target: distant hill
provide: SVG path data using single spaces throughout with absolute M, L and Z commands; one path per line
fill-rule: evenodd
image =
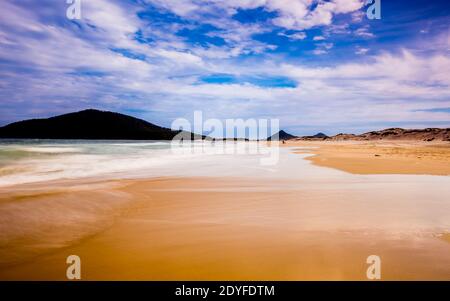
M 90 109 L 82 111 L 44 119 L 34 119 L 16 122 L 0 128 L 0 138 L 22 138 L 45 139 L 84 139 L 127 140 L 170 140 L 182 131 L 173 131 L 133 117 L 118 113 Z M 320 140 L 343 141 L 347 140 L 364 141 L 389 140 L 434 141 L 450 141 L 450 128 L 442 129 L 437 128 L 417 129 L 390 128 L 385 130 L 368 132 L 360 135 L 348 134 L 340 134 L 330 137 L 320 132 L 313 136 L 297 137 L 282 130 L 266 140 Z M 206 137 L 190 133 L 185 134 L 193 139 L 201 139 Z M 231 139 L 235 140 L 247 140 L 245 139 Z
M 278 134 L 272 135 L 273 136 L 267 138 L 268 141 L 274 141 L 285 140 L 289 140 L 294 139 L 299 137 L 295 136 L 294 136 L 288 133 L 283 130 L 282 130 L 277 133 Z
M 312 136 L 308 136 L 302 137 L 302 139 L 307 140 L 325 140 L 329 138 L 330 137 L 323 133 L 319 133 L 317 134 Z
M 450 128 L 444 129 L 437 128 L 417 129 L 410 129 L 410 130 L 398 128 L 385 129 L 385 130 L 369 132 L 358 136 L 357 137 L 362 140 L 410 140 L 433 141 L 435 140 L 440 141 L 450 141 Z
M 66 114 L 45 119 L 35 119 L 16 122 L 0 128 L 0 138 L 23 138 L 46 139 L 79 139 L 134 140 L 170 140 L 180 132 L 158 126 L 143 120 L 122 114 L 118 113 L 89 109 L 79 112 Z M 202 138 L 196 134 L 195 139 Z
M 388 140 L 393 141 L 397 140 L 422 141 L 450 141 L 450 128 L 443 129 L 437 128 L 415 129 L 411 129 L 391 128 L 386 130 L 374 131 L 370 132 L 359 135 L 351 134 L 339 134 L 331 137 L 321 138 L 320 140 L 344 141 L 348 140 L 359 141 L 365 141 Z M 318 140 L 311 136 L 307 136 L 305 137 L 300 137 L 299 140 Z

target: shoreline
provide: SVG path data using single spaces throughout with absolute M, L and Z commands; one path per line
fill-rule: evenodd
M 300 141 L 287 141 L 285 146 L 290 147 L 302 147 L 294 151 L 298 154 L 313 154 L 305 159 L 318 166 L 336 169 L 353 174 L 366 175 L 384 174 L 425 175 L 446 176 L 450 176 L 450 143 L 444 142 L 437 142 L 433 143 L 427 142 L 400 141 Z
M 66 259 L 70 254 L 82 257 L 82 280 L 366 280 L 366 257 L 379 254 L 383 263 L 383 280 L 448 280 L 450 273 L 449 204 L 445 196 L 450 193 L 447 177 L 410 177 L 390 175 L 392 171 L 396 173 L 411 174 L 421 171 L 433 175 L 440 173 L 448 155 L 448 145 L 395 143 L 347 143 L 286 142 L 290 153 L 281 159 L 279 169 L 291 172 L 289 177 L 280 177 L 280 171 L 272 177 L 257 175 L 238 177 L 233 173 L 216 176 L 172 176 L 115 180 L 96 177 L 25 184 L 0 188 L 0 280 L 65 280 Z M 313 154 L 306 163 L 296 152 Z M 410 164 L 416 160 L 417 151 L 425 158 L 420 164 Z M 370 173 L 390 176 L 358 176 Z M 324 167 L 351 172 L 345 174 Z M 387 166 L 382 160 L 396 161 Z

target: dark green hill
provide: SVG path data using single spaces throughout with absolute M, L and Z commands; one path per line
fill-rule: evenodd
M 161 127 L 140 119 L 118 113 L 90 109 L 78 112 L 66 114 L 45 119 L 35 119 L 16 122 L 0 128 L 0 138 L 23 138 L 46 139 L 90 139 L 133 140 L 170 140 L 180 132 Z

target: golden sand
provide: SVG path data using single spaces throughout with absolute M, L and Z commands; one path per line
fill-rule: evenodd
M 388 141 L 350 142 L 318 141 L 288 141 L 286 146 L 296 146 L 309 148 L 308 150 L 302 149 L 299 153 L 312 152 L 313 156 L 306 158 L 316 165 L 320 166 L 333 168 L 355 174 L 409 174 L 444 175 L 450 175 L 450 143 L 446 142 L 437 143 L 423 142 L 399 141 L 392 142 Z
M 334 229 L 326 225 L 311 231 L 304 225 L 302 215 L 325 211 L 330 204 L 309 200 L 300 194 L 287 191 L 256 191 L 269 184 L 242 179 L 167 178 L 163 179 L 118 182 L 108 188 L 113 193 L 126 194 L 132 202 L 125 206 L 121 213 L 85 238 L 72 241 L 62 248 L 49 245 L 47 250 L 16 264 L 0 266 L 0 280 L 64 280 L 66 272 L 66 257 L 73 254 L 80 256 L 82 265 L 82 279 L 87 280 L 366 280 L 366 258 L 374 253 L 382 258 L 382 279 L 450 279 L 450 245 L 435 236 L 392 236 L 380 231 L 357 231 L 350 229 Z M 105 187 L 99 186 L 88 189 L 90 195 L 85 194 L 79 185 L 72 189 L 66 183 L 66 197 L 75 196 L 91 201 L 108 201 L 104 194 Z M 2 254 L 7 257 L 14 255 L 19 245 L 10 245 Z M 249 187 L 257 189 L 249 192 Z
M 450 243 L 450 233 L 445 233 L 440 236 L 440 237 L 445 241 L 449 243 Z

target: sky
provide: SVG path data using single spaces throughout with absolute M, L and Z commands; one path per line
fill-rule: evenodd
M 381 0 L 381 19 L 368 19 L 366 12 L 369 6 L 361 0 L 80 0 L 81 19 L 70 19 L 65 15 L 70 5 L 64 0 L 0 0 L 0 125 L 31 118 L 41 118 L 91 108 L 120 112 L 168 127 L 177 118 L 193 119 L 194 111 L 201 110 L 204 118 L 280 119 L 280 127 L 295 135 L 358 133 L 393 127 L 413 128 L 450 127 L 450 2 L 425 0 Z

